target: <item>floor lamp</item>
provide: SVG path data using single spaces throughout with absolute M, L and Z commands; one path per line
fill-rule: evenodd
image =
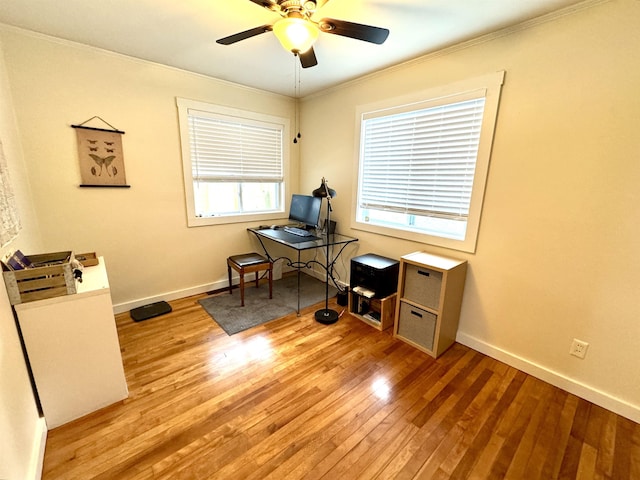
M 329 288 L 329 281 L 331 264 L 329 256 L 330 252 L 329 248 L 330 220 L 330 214 L 332 209 L 331 204 L 331 198 L 336 196 L 335 190 L 329 188 L 325 178 L 323 177 L 320 187 L 316 189 L 312 192 L 313 197 L 327 198 L 327 216 L 325 226 L 325 233 L 327 237 L 326 248 L 326 283 L 325 304 L 325 308 L 315 312 L 315 320 L 324 324 L 332 324 L 338 321 L 339 315 L 337 312 L 328 308 Z

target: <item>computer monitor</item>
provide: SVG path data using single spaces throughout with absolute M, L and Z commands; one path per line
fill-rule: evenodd
M 308 195 L 293 194 L 290 207 L 289 220 L 293 222 L 297 223 L 306 227 L 317 228 L 319 224 L 319 220 L 322 201 L 321 198 Z

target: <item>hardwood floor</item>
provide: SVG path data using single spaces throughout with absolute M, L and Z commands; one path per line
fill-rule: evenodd
M 639 425 L 456 343 L 438 361 L 392 337 L 390 330 L 383 334 L 345 313 L 337 324 L 326 326 L 313 321 L 314 307 L 229 338 L 197 303 L 198 296 L 172 302 L 173 313 L 135 324 L 126 313 L 116 317 L 130 394 L 129 399 L 48 432 L 43 479 L 485 479 L 640 479 L 640 427 Z

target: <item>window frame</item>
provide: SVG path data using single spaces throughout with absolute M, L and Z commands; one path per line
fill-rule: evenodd
M 234 108 L 205 102 L 176 97 L 181 144 L 185 203 L 188 227 L 264 221 L 278 219 L 286 217 L 286 199 L 288 195 L 290 182 L 290 143 L 284 139 L 290 138 L 290 119 L 288 118 Z M 279 206 L 277 210 L 259 213 L 244 213 L 206 217 L 201 217 L 196 215 L 191 155 L 191 147 L 188 116 L 190 110 L 197 110 L 206 114 L 225 117 L 231 120 L 236 119 L 241 123 L 245 121 L 250 124 L 255 122 L 280 125 L 283 133 L 282 151 L 283 159 L 283 180 L 281 185 Z
M 354 192 L 351 216 L 351 228 L 368 232 L 471 253 L 475 253 L 489 166 L 501 91 L 504 80 L 505 71 L 496 72 L 398 97 L 390 98 L 377 102 L 356 106 L 355 129 L 356 135 L 354 149 Z M 485 103 L 468 216 L 465 238 L 460 240 L 387 226 L 376 225 L 358 220 L 358 211 L 360 199 L 364 118 L 390 115 L 455 103 L 474 97 L 485 97 Z

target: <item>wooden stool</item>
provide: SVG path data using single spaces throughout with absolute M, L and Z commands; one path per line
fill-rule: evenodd
M 269 290 L 269 298 L 272 299 L 273 277 L 273 263 L 263 256 L 256 253 L 248 253 L 228 257 L 227 261 L 229 285 L 229 291 L 232 295 L 232 277 L 231 268 L 239 273 L 240 281 L 239 285 L 241 297 L 241 306 L 244 306 L 244 275 L 247 273 L 255 272 L 256 289 L 259 285 L 259 271 L 268 270 Z

